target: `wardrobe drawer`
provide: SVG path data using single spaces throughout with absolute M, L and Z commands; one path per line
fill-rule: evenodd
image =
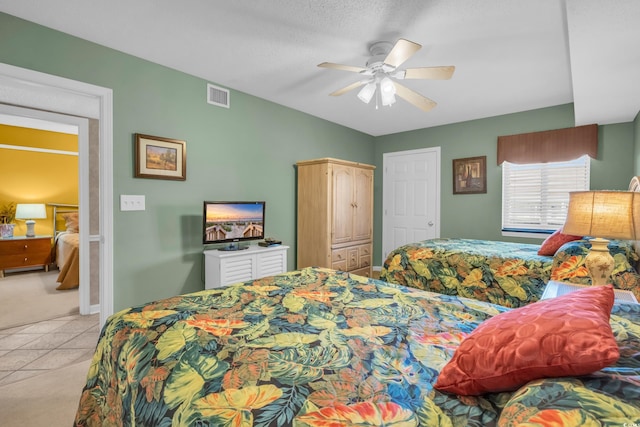
M 332 252 L 331 261 L 332 259 L 332 264 L 338 262 L 345 262 L 346 264 L 347 258 L 347 248 L 340 248 L 338 249 L 333 249 Z
M 363 255 L 365 256 L 360 256 L 359 261 L 358 268 L 362 268 L 371 266 L 371 259 L 370 255 Z
M 342 261 L 332 262 L 332 269 L 336 270 L 347 271 L 347 264 L 346 260 Z
M 358 253 L 358 249 L 357 247 L 355 248 L 348 248 L 347 251 L 347 267 L 349 271 L 353 270 L 358 268 L 359 257 Z
M 358 268 L 363 268 L 371 266 L 371 260 L 372 244 L 366 244 L 358 246 Z
M 362 269 L 355 270 L 350 272 L 350 274 L 355 274 L 361 276 L 367 277 L 371 277 L 371 269 L 369 268 L 360 268 Z

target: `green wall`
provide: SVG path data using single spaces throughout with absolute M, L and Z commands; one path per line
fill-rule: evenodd
M 436 127 L 378 137 L 375 142 L 375 161 L 378 168 L 375 176 L 374 255 L 374 265 L 382 265 L 382 166 L 384 153 L 430 147 L 441 147 L 441 237 L 484 239 L 489 240 L 518 240 L 533 243 L 537 240 L 508 238 L 501 235 L 501 169 L 497 164 L 497 136 L 564 128 L 574 126 L 573 104 L 559 106 Z M 599 126 L 599 158 L 591 161 L 591 188 L 596 189 L 626 189 L 634 171 L 633 123 Z M 479 156 L 487 155 L 487 194 L 453 195 L 452 159 Z
M 440 146 L 442 155 L 441 236 L 500 240 L 500 169 L 496 164 L 496 137 L 502 135 L 570 127 L 574 124 L 572 104 L 390 135 L 376 138 L 243 93 L 231 90 L 231 109 L 212 106 L 205 102 L 206 81 L 165 67 L 0 13 L 0 62 L 61 76 L 113 89 L 114 101 L 114 213 L 114 306 L 116 310 L 132 305 L 203 288 L 202 249 L 200 234 L 202 201 L 206 199 L 267 200 L 266 230 L 268 235 L 280 238 L 291 247 L 288 258 L 289 268 L 295 268 L 295 161 L 320 157 L 333 157 L 377 165 L 375 180 L 374 265 L 381 265 L 382 209 L 382 153 L 427 147 Z M 600 157 L 592 162 L 592 188 L 625 189 L 632 174 L 640 170 L 638 155 L 640 149 L 637 118 L 634 123 L 600 126 Z M 133 133 L 140 133 L 187 140 L 187 180 L 183 182 L 133 178 Z M 452 195 L 452 158 L 487 155 L 487 195 Z M 120 194 L 145 194 L 146 210 L 142 212 L 119 212 Z
M 237 91 L 230 93 L 231 109 L 210 106 L 205 100 L 207 81 L 4 14 L 0 13 L 0 62 L 65 77 L 113 89 L 114 263 L 114 306 L 116 310 L 150 300 L 203 289 L 201 232 L 202 200 L 263 200 L 267 201 L 266 234 L 280 239 L 291 247 L 287 258 L 290 268 L 295 267 L 296 210 L 295 161 L 323 157 L 333 157 L 373 164 L 373 137 Z M 140 133 L 187 140 L 187 180 L 183 182 L 133 178 L 133 133 Z M 142 212 L 121 212 L 118 207 L 120 194 L 142 194 L 146 196 L 146 210 Z

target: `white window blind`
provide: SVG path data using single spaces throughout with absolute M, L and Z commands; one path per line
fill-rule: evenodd
M 503 231 L 541 232 L 558 230 L 565 222 L 570 191 L 589 190 L 590 176 L 590 158 L 586 155 L 575 160 L 563 162 L 528 164 L 515 164 L 503 161 L 502 168 L 503 181 L 502 196 L 502 227 Z

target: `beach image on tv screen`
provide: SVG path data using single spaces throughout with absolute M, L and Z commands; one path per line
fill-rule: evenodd
M 263 231 L 264 221 L 262 204 L 211 204 L 206 206 L 206 218 L 205 237 L 207 241 L 238 239 L 263 236 Z

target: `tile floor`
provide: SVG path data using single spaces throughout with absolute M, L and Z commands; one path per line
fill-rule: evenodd
M 17 327 L 0 330 L 0 386 L 15 382 L 50 370 L 60 368 L 76 362 L 88 359 L 92 357 L 99 334 L 99 314 L 84 316 L 77 314 Z

